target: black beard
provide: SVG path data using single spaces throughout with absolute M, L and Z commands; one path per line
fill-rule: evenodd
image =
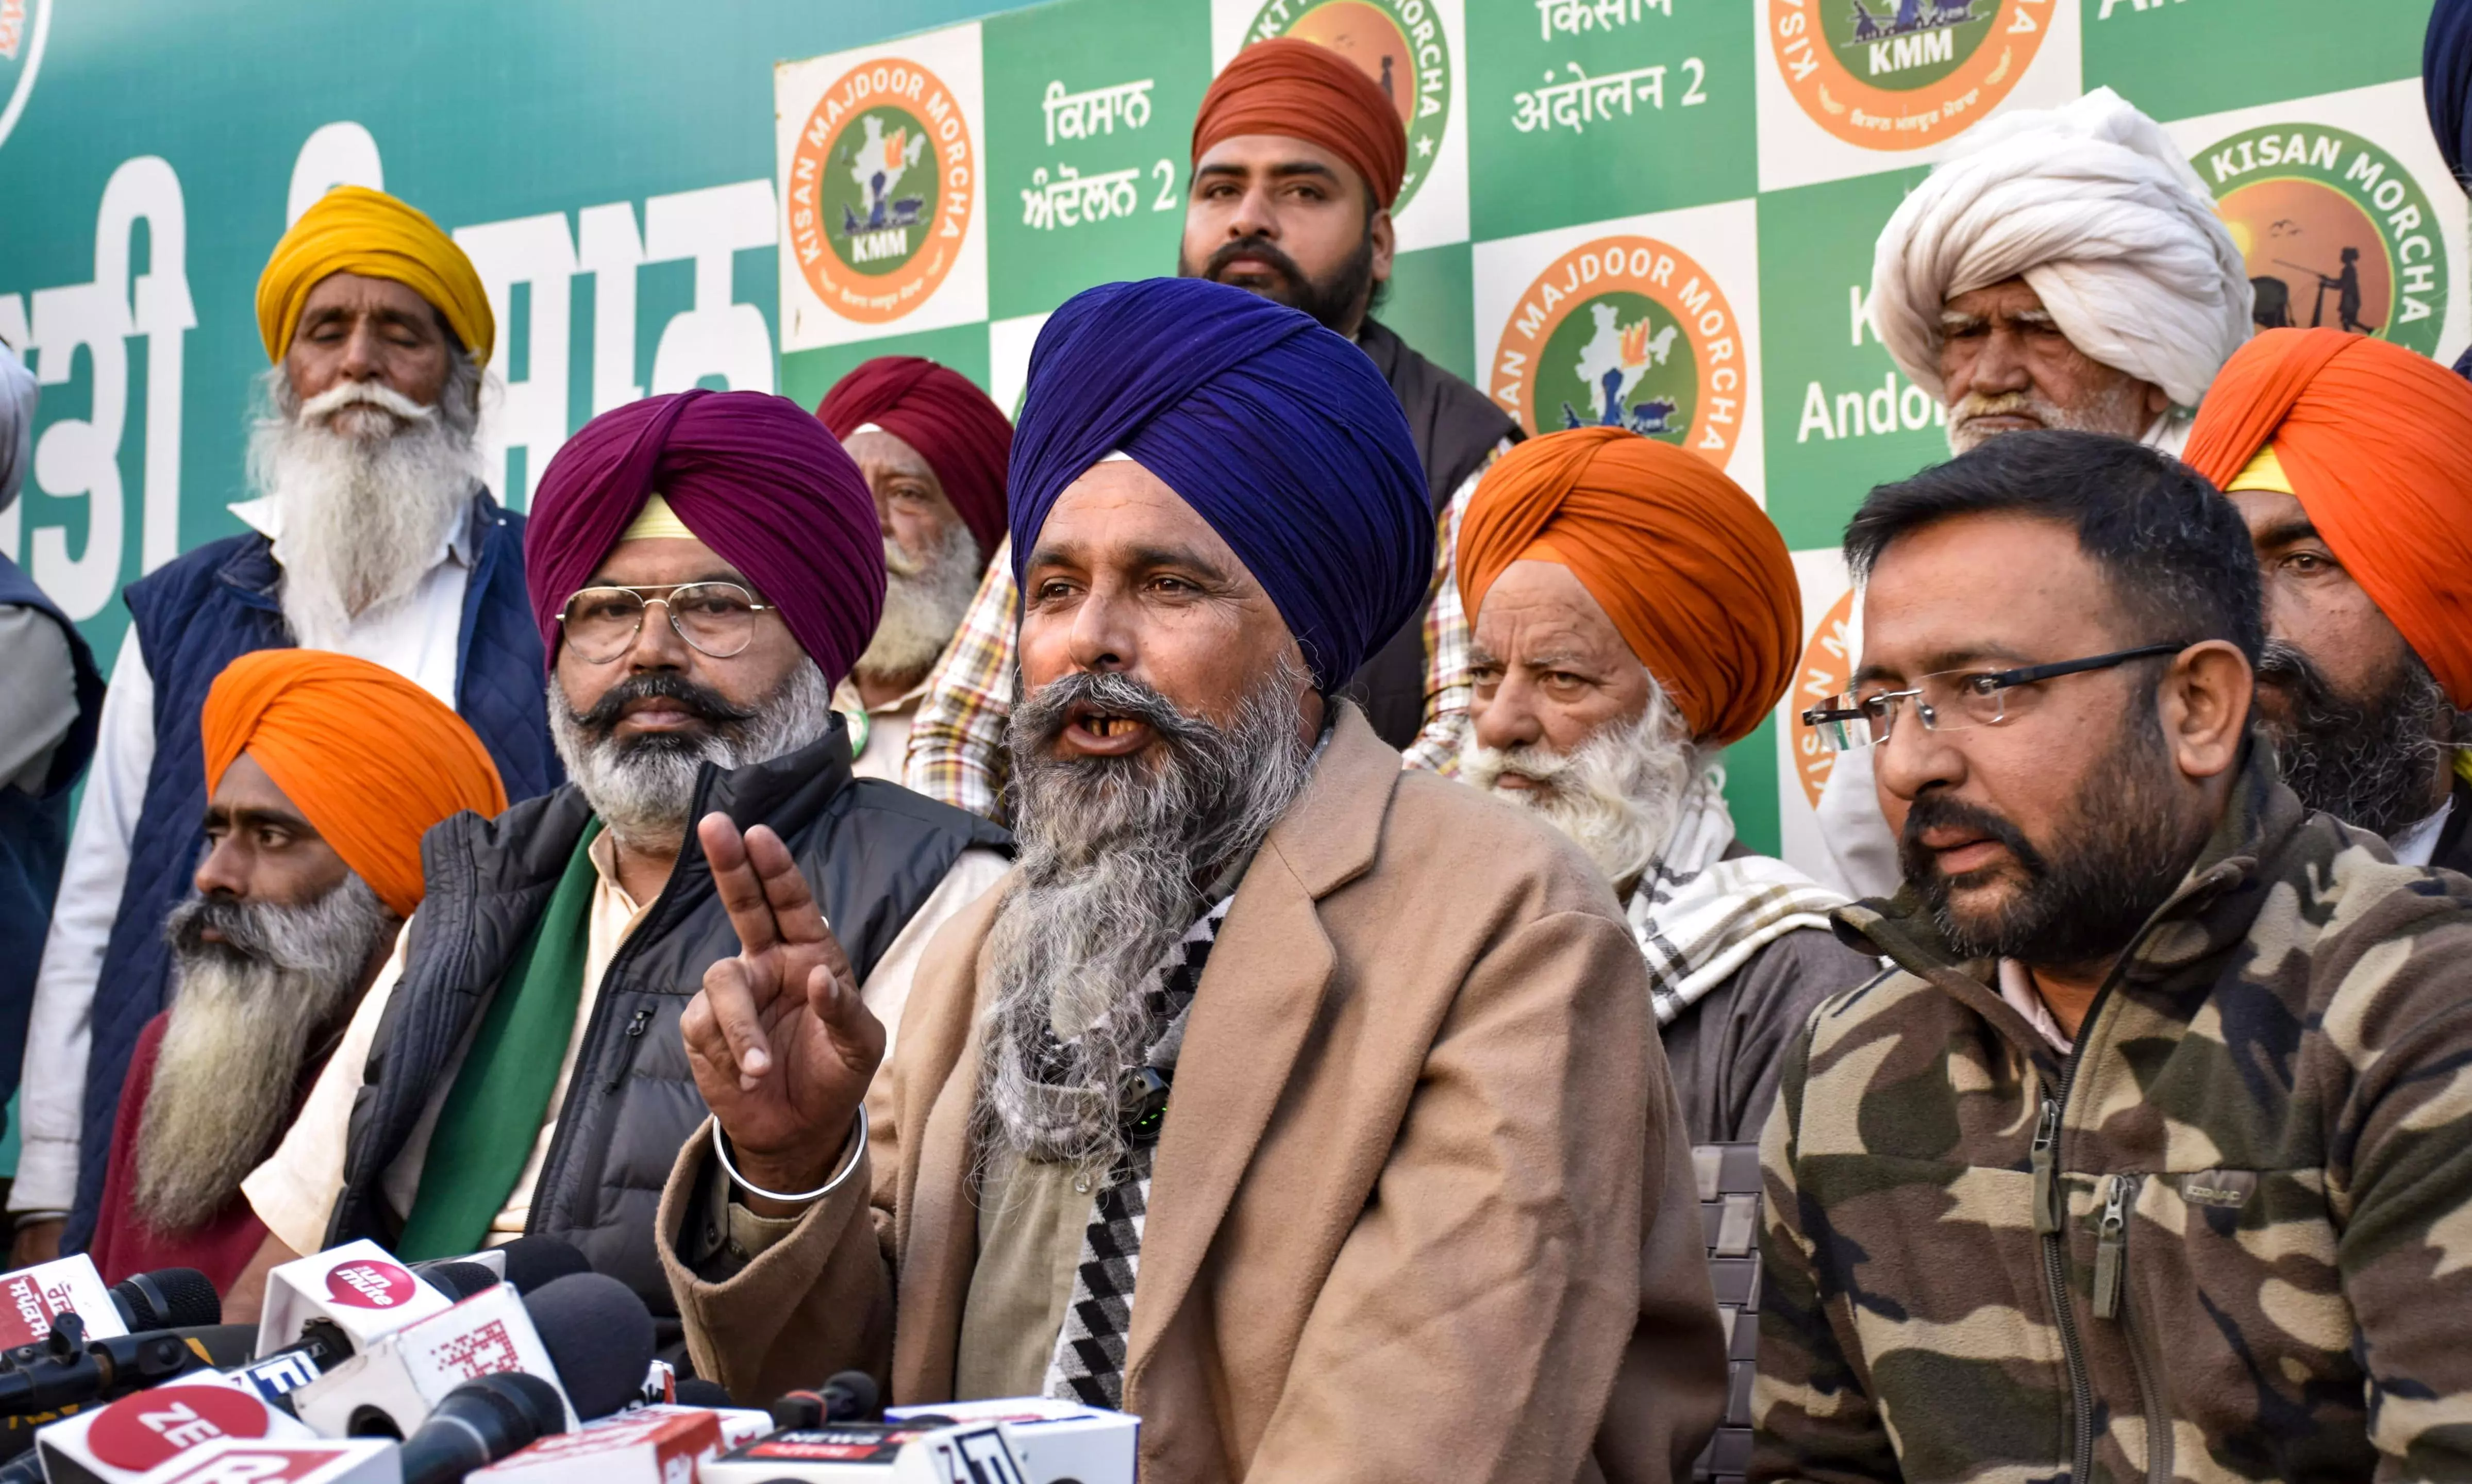
M 2287 720 L 2271 719 L 2263 707 L 2259 715 L 2277 752 L 2283 778 L 2307 807 L 2389 838 L 2431 813 L 2450 759 L 2444 739 L 2454 735 L 2457 715 L 2442 689 L 2417 657 L 2408 656 L 2398 680 L 2359 703 L 2341 694 L 2307 654 L 2283 640 L 2269 639 L 2256 672 L 2261 687 L 2272 687 L 2288 700 Z
M 1243 283 L 1233 285 L 1305 313 L 1329 329 L 1348 335 L 1367 310 L 1372 292 L 1372 242 L 1369 217 L 1366 233 L 1352 255 L 1323 279 L 1314 280 L 1289 256 L 1263 237 L 1250 236 L 1224 243 L 1199 268 L 1179 254 L 1178 275 L 1224 283 L 1226 265 L 1239 257 L 1249 257 L 1269 265 L 1279 275 L 1279 281 L 1265 285 Z
M 1982 807 L 1929 792 L 1913 802 L 1898 847 L 1904 880 L 1920 893 L 1951 952 L 1961 959 L 2010 958 L 2030 965 L 2067 966 L 2105 960 L 2123 950 L 2180 883 L 2205 837 L 2179 823 L 2160 773 L 2171 766 L 2151 708 L 2127 722 L 2106 757 L 2097 763 L 2048 850 L 2037 849 L 2014 824 Z M 1919 841 L 1923 831 L 1943 826 L 1977 830 L 2006 846 L 2014 860 L 1954 876 L 1943 874 Z M 1957 888 L 1989 885 L 2004 874 L 2016 879 L 2007 902 L 1989 909 L 1959 909 L 1951 899 Z
M 674 702 L 704 725 L 704 736 L 689 732 L 650 732 L 630 738 L 619 749 L 623 757 L 668 753 L 701 754 L 706 735 L 733 741 L 758 713 L 755 709 L 737 706 L 716 691 L 669 673 L 655 672 L 627 679 L 611 686 L 588 712 L 572 713 L 577 724 L 595 743 L 608 741 L 628 704 L 651 698 Z

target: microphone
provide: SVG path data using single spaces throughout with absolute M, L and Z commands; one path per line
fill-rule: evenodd
M 111 1286 L 107 1293 L 127 1330 L 135 1331 L 213 1327 L 222 1324 L 222 1303 L 210 1279 L 194 1268 L 174 1268 L 134 1275 Z
M 133 1396 L 88 1409 L 39 1429 L 35 1440 L 48 1484 L 127 1484 L 158 1469 L 167 1476 L 178 1471 L 165 1466 L 229 1439 L 251 1444 L 317 1441 L 309 1427 L 267 1405 L 233 1380 L 211 1371 L 199 1371 Z
M 616 1414 L 572 1431 L 549 1437 L 469 1476 L 465 1484 L 684 1484 L 724 1449 L 754 1441 L 771 1429 L 764 1413 L 746 1409 L 654 1404 Z
M 1044 1398 L 1015 1398 L 888 1410 L 882 1423 L 848 1422 L 780 1431 L 725 1453 L 697 1472 L 698 1484 L 834 1484 L 864 1479 L 963 1479 L 1026 1484 L 1134 1484 L 1139 1421 L 1129 1415 Z M 536 1484 L 530 1479 L 504 1484 Z
M 656 1348 L 654 1325 L 643 1300 L 624 1283 L 606 1275 L 585 1272 L 555 1279 L 523 1301 L 555 1366 L 556 1375 L 579 1419 L 589 1421 L 615 1413 L 637 1399 Z
M 413 1270 L 418 1277 L 442 1290 L 450 1299 L 459 1302 L 501 1281 L 500 1276 L 478 1261 L 447 1259 L 421 1264 Z
M 400 1448 L 402 1484 L 449 1484 L 565 1427 L 566 1404 L 553 1386 L 535 1376 L 512 1372 L 484 1376 L 451 1390 Z
M 835 1423 L 873 1421 L 879 1414 L 879 1390 L 873 1378 L 867 1373 L 853 1370 L 835 1374 L 818 1391 L 799 1390 L 787 1393 L 771 1404 L 770 1413 L 777 1427 L 785 1429 L 812 1428 Z
M 589 1261 L 575 1245 L 551 1235 L 537 1233 L 523 1235 L 493 1250 L 504 1257 L 504 1281 L 524 1296 L 559 1279 L 590 1271 Z
M 445 1311 L 453 1303 L 440 1288 L 418 1278 L 374 1242 L 361 1238 L 275 1267 L 269 1272 L 258 1335 L 257 1353 L 269 1356 L 297 1342 L 311 1324 L 321 1321 L 357 1351 L 408 1325 Z
M 0 1275 L 0 1351 L 46 1344 L 57 1317 L 73 1312 L 84 1320 L 86 1335 L 92 1339 L 126 1334 L 130 1328 L 89 1257 L 81 1254 Z
M 31 1356 L 23 1347 L 17 1353 L 21 1363 L 0 1373 L 0 1413 L 12 1416 L 51 1411 L 116 1398 L 203 1366 L 203 1362 L 178 1335 L 160 1330 L 87 1341 L 83 1320 L 72 1311 L 57 1318 L 48 1344 Z
M 726 1389 L 717 1383 L 702 1377 L 688 1376 L 676 1380 L 674 1389 L 673 1404 L 708 1409 L 735 1409 L 736 1403 Z

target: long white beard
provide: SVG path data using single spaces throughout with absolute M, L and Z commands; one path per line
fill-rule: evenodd
M 355 874 L 318 900 L 298 907 L 192 898 L 176 908 L 167 928 L 175 943 L 175 982 L 171 1011 L 139 1122 L 132 1209 L 147 1226 L 164 1234 L 192 1231 L 217 1214 L 250 1169 L 265 1158 L 290 1118 L 307 1056 L 350 1010 L 369 960 L 393 920 L 371 888 Z M 193 941 L 194 926 L 203 921 L 226 933 L 223 945 Z
M 303 403 L 295 400 L 281 366 L 268 371 L 261 394 L 272 411 L 250 429 L 248 463 L 251 483 L 275 507 L 284 566 L 280 602 L 297 642 L 307 648 L 335 647 L 356 618 L 407 598 L 435 564 L 457 522 L 465 519 L 481 469 L 469 402 L 473 372 L 462 362 L 437 407 L 424 407 L 378 384 L 345 382 Z
M 955 521 L 938 551 L 923 561 L 913 558 L 891 538 L 883 539 L 889 583 L 882 616 L 868 647 L 855 662 L 852 673 L 871 680 L 911 681 L 924 674 L 944 651 L 975 598 L 982 577 L 980 550 L 968 527 Z
M 1576 842 L 1619 890 L 1636 882 L 1662 853 L 1679 817 L 1685 791 L 1706 763 L 1705 750 L 1694 744 L 1678 712 L 1659 685 L 1639 719 L 1625 727 L 1600 731 L 1567 755 L 1537 746 L 1497 750 L 1478 745 L 1472 725 L 1464 730 L 1458 774 L 1462 779 L 1549 821 Z M 1528 789 L 1503 789 L 1499 781 L 1508 775 L 1537 784 Z
M 2141 439 L 2151 424 L 2144 408 L 2144 385 L 2125 378 L 2110 385 L 2080 406 L 2067 408 L 2049 400 L 2032 389 L 1996 395 L 1969 394 L 1947 411 L 1947 440 L 1952 453 L 1961 455 L 1998 436 L 1994 431 L 1969 429 L 1966 419 L 1991 414 L 2027 414 L 2035 418 L 2045 429 L 2091 432 L 2131 440 Z

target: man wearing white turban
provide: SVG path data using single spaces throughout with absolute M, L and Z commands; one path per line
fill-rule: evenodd
M 2219 368 L 2250 334 L 2251 291 L 2241 255 L 2216 214 L 2212 195 L 2158 125 L 2104 86 L 2058 109 L 2017 111 L 1984 125 L 1903 202 L 1876 245 L 1869 313 L 1876 336 L 1908 377 L 1947 404 L 1950 446 L 1961 453 L 2002 432 L 2039 426 L 2112 433 L 2177 452 L 2193 409 Z
M 2216 214 L 2213 196 L 2158 124 L 2104 86 L 2056 110 L 2020 110 L 1984 124 L 1900 204 L 1876 244 L 1869 312 L 1874 333 L 1907 377 L 1944 402 L 1950 449 L 1961 454 L 2005 432 L 2040 427 L 2106 433 L 2179 453 L 2196 405 L 2220 368 L 2250 335 L 2252 294 L 2242 256 Z M 1882 815 L 1867 753 L 1840 755 L 1817 809 L 1838 887 L 1859 897 L 1889 896 L 1899 881 L 1893 823 Z
M 93 751 L 104 685 L 84 641 L 69 619 L 12 560 L 0 554 L 0 1101 L 13 1093 L 18 1081 L 39 957 L 67 852 L 70 796 Z M 11 509 L 31 467 L 37 391 L 35 379 L 5 342 L 0 344 L 0 513 Z

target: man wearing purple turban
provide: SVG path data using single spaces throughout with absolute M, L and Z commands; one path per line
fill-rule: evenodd
M 716 1121 L 686 1145 L 664 1196 L 663 1251 L 696 1368 L 749 1399 L 861 1366 L 906 1404 L 1039 1393 L 1139 1413 L 1141 1472 L 1153 1479 L 1666 1480 L 1682 1476 L 1723 1405 L 1724 1368 L 1690 1157 L 1654 1031 L 1643 962 L 1602 875 L 1555 830 L 1457 783 L 1409 771 L 1338 689 L 1423 601 L 1434 530 L 1400 405 L 1366 357 L 1297 311 L 1207 280 L 1167 279 L 1095 288 L 1057 310 L 1039 337 L 1010 466 L 1010 548 L 1023 597 L 1010 744 L 1021 857 L 1010 877 L 939 934 L 892 1055 L 794 857 L 768 834 L 706 816 L 699 836 L 736 915 L 743 952 L 715 966 L 682 1021 L 696 1079 Z M 719 1229 L 747 1234 L 740 1250 L 696 1239 Z
M 874 503 L 861 473 L 825 428 L 794 403 L 768 395 L 695 391 L 640 401 L 595 419 L 563 446 L 539 482 L 525 543 L 526 578 L 550 667 L 548 716 L 570 783 L 490 821 L 466 813 L 437 826 L 425 843 L 427 895 L 395 963 L 370 991 L 294 1133 L 249 1186 L 275 1239 L 299 1252 L 368 1235 L 407 1257 L 456 1255 L 530 1231 L 562 1236 L 665 1314 L 671 1305 L 654 1237 L 656 1198 L 680 1145 L 704 1118 L 677 1021 L 711 965 L 738 951 L 731 897 L 686 830 L 690 819 L 712 812 L 795 862 L 835 934 L 837 963 L 873 1014 L 896 1022 L 926 939 L 1004 874 L 1010 842 L 985 822 L 884 782 L 852 778 L 848 732 L 828 699 L 868 643 L 885 597 L 885 569 Z M 742 1248 L 750 1228 L 694 1233 L 699 1252 Z

